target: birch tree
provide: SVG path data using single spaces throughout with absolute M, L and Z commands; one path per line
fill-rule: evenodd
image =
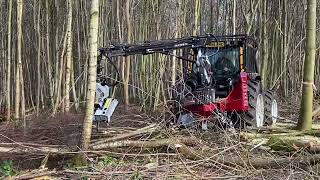
M 176 18 L 175 25 L 176 23 L 175 29 L 174 38 L 178 38 L 180 29 L 180 23 L 181 19 L 180 15 L 181 11 L 181 4 L 182 4 L 181 0 L 177 0 L 177 5 L 176 10 L 177 8 L 176 14 Z M 172 65 L 171 67 L 172 69 L 171 82 L 172 80 L 171 84 L 173 88 L 176 84 L 175 85 L 176 79 L 176 64 L 177 58 L 175 57 L 177 54 L 176 50 L 174 50 L 173 53 L 174 56 L 172 58 Z
M 266 73 L 268 66 L 267 68 L 268 58 L 268 44 L 267 27 L 267 0 L 263 0 L 262 5 L 262 21 L 261 25 L 262 31 L 262 43 L 261 47 L 262 51 L 261 66 L 261 71 L 262 83 L 264 87 L 267 83 L 266 78 Z
M 305 51 L 306 51 L 305 61 L 304 68 L 304 74 L 302 88 L 302 99 L 300 111 L 300 116 L 299 121 L 297 127 L 300 130 L 311 130 L 312 124 L 313 97 L 314 75 L 315 58 L 316 50 L 316 6 L 317 8 L 316 1 L 318 0 L 307 0 L 307 14 L 306 19 L 307 25 L 306 23 L 307 34 Z
M 233 10 L 232 14 L 233 18 L 232 16 L 233 30 L 233 34 L 236 34 L 236 12 L 237 6 L 236 2 L 237 4 L 236 0 L 233 0 Z
M 124 79 L 124 100 L 125 108 L 127 108 L 129 104 L 129 87 L 130 69 L 130 57 L 126 57 L 126 71 Z M 126 5 L 126 13 L 127 31 L 127 42 L 130 43 L 131 41 L 132 28 L 130 12 L 131 0 L 127 0 Z
M 200 21 L 201 5 L 201 1 L 199 0 L 195 0 L 195 4 L 194 17 L 194 26 L 193 35 L 199 35 L 200 31 Z
M 37 58 L 37 69 L 38 73 L 37 80 L 37 86 L 36 105 L 36 113 L 37 117 L 39 114 L 40 106 L 40 102 L 41 84 L 41 73 L 42 75 L 41 68 L 41 39 L 42 41 L 40 26 L 41 3 L 39 3 L 38 6 L 37 14 L 36 13 L 34 13 L 34 17 L 35 21 L 37 19 L 37 22 L 35 26 L 35 29 L 37 29 L 38 41 Z M 36 5 L 34 9 L 35 11 L 36 9 Z M 36 19 L 36 14 L 37 16 L 37 18 Z
M 6 89 L 6 109 L 7 107 L 6 115 L 6 119 L 9 120 L 10 120 L 11 116 L 11 109 L 10 111 L 11 105 L 11 101 L 10 97 L 11 89 L 11 30 L 12 12 L 12 0 L 9 0 L 8 20 L 8 24 L 7 47 L 7 68 Z
M 65 89 L 65 94 L 64 92 L 65 100 L 65 111 L 68 112 L 70 108 L 70 79 L 71 75 L 70 70 L 71 72 L 72 58 L 72 19 L 72 9 L 73 0 L 68 0 L 68 14 L 67 33 L 67 43 L 66 62 L 66 70 Z
M 22 16 L 23 4 L 23 0 L 18 0 L 17 5 L 17 64 L 16 68 L 15 87 L 15 112 L 14 116 L 16 120 L 17 119 L 19 118 L 21 94 L 20 70 L 20 69 L 22 65 L 21 61 L 22 41 Z
M 95 93 L 96 87 L 96 79 L 97 71 L 96 73 L 97 63 L 97 45 L 98 37 L 99 15 L 99 0 L 91 0 L 90 21 L 89 44 L 89 51 L 90 55 L 89 55 L 88 78 L 87 96 L 85 116 L 83 123 L 83 126 L 81 142 L 81 150 L 86 151 L 89 147 L 89 146 L 91 138 L 92 127 L 92 123 L 94 108 Z M 81 160 L 85 160 L 83 155 Z

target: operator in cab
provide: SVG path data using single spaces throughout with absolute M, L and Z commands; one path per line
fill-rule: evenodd
M 221 73 L 231 73 L 237 71 L 237 69 L 231 60 L 223 56 L 224 57 L 221 57 L 214 63 L 213 68 L 214 69 L 220 74 Z

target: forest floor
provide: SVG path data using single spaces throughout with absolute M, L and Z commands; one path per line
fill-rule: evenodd
M 78 145 L 82 128 L 83 113 L 61 113 L 53 117 L 46 115 L 36 118 L 28 117 L 26 130 L 19 125 L 10 122 L 0 124 L 0 179 L 9 175 L 14 179 L 128 179 L 316 179 L 320 178 L 320 166 L 308 162 L 301 164 L 299 157 L 310 157 L 314 154 L 307 151 L 298 150 L 294 152 L 286 152 L 267 149 L 260 145 L 249 143 L 242 138 L 239 130 L 214 128 L 204 131 L 196 128 L 186 129 L 164 126 L 164 118 L 161 114 L 152 116 L 139 112 L 136 107 L 131 107 L 127 112 L 120 105 L 115 112 L 109 125 L 101 124 L 98 130 L 94 127 L 92 138 L 92 151 L 87 153 L 90 164 L 84 167 L 75 167 L 72 163 L 73 151 Z M 297 117 L 297 108 L 294 104 L 281 106 L 281 115 L 288 121 L 292 123 Z M 277 161 L 277 159 L 285 160 L 285 163 Z M 295 161 L 291 160 L 295 158 L 299 159 Z

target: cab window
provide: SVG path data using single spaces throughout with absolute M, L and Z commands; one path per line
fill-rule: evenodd
M 245 60 L 245 64 L 246 72 L 252 73 L 256 73 L 257 72 L 256 61 L 256 49 L 255 49 L 251 47 L 247 47 L 246 49 Z

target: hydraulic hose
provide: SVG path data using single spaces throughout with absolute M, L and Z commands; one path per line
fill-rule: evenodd
M 114 68 L 115 69 L 117 78 L 116 78 L 114 83 L 110 84 L 106 84 L 110 87 L 113 87 L 117 85 L 120 81 L 120 75 L 119 71 L 117 67 L 114 63 L 109 56 L 107 56 L 105 52 L 101 52 L 99 56 L 98 57 L 97 72 L 98 76 L 100 74 L 102 67 L 101 69 L 101 64 L 102 56 L 104 56 L 111 64 Z M 105 76 L 104 79 L 106 79 Z

